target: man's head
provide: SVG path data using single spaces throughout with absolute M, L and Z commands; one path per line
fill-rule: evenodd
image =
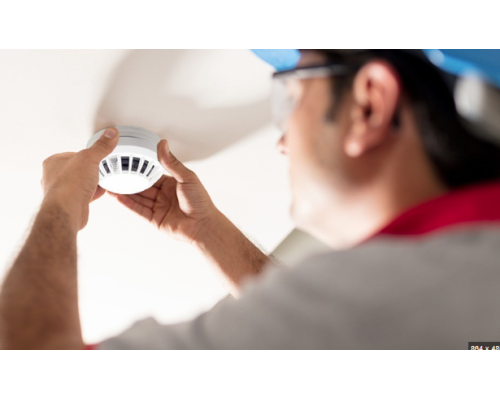
M 453 188 L 494 178 L 500 176 L 500 149 L 469 134 L 461 124 L 455 110 L 452 96 L 443 79 L 432 66 L 412 55 L 396 51 L 376 51 L 348 53 L 325 50 L 302 51 L 298 68 L 326 65 L 344 66 L 325 74 L 311 74 L 314 68 L 308 69 L 307 79 L 281 78 L 279 73 L 274 80 L 284 80 L 293 108 L 279 143 L 280 151 L 289 156 L 293 198 L 292 215 L 299 227 L 336 248 L 352 246 L 367 238 L 405 209 Z

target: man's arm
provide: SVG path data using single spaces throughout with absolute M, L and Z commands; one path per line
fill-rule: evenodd
M 77 268 L 76 240 L 77 228 L 72 223 L 70 215 L 57 202 L 49 200 L 43 203 L 25 245 L 18 256 L 4 282 L 0 297 L 0 346 L 5 349 L 82 349 L 83 345 L 79 318 L 77 294 Z
M 203 228 L 193 241 L 193 243 L 215 267 L 221 277 L 225 282 L 230 292 L 235 297 L 239 297 L 243 281 L 261 274 L 265 266 L 269 266 L 272 262 L 278 265 L 273 259 L 265 254 L 257 247 L 222 213 L 218 213 L 217 217 L 207 224 Z
M 0 293 L 0 347 L 4 349 L 82 349 L 83 345 L 78 308 L 76 235 L 88 222 L 89 203 L 103 195 L 104 190 L 98 186 L 99 172 L 99 162 L 113 150 L 118 140 L 117 129 L 111 128 L 90 148 L 77 153 L 63 153 L 48 158 L 44 163 L 44 174 L 42 182 L 45 196 L 29 236 L 24 246 L 3 283 Z

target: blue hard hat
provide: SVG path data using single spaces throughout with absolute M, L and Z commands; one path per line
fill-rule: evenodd
M 462 76 L 474 74 L 482 77 L 498 87 L 500 87 L 500 49 L 481 49 L 477 50 L 473 49 L 439 50 L 425 49 L 423 51 L 432 63 L 441 69 L 453 75 Z
M 277 71 L 281 71 L 295 68 L 301 56 L 299 50 L 295 49 L 252 49 L 253 53 L 276 69 Z

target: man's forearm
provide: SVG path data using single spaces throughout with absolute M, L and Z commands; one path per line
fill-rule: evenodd
M 233 296 L 237 297 L 244 280 L 256 276 L 261 273 L 265 265 L 273 260 L 260 250 L 226 217 L 222 213 L 220 216 L 213 224 L 209 225 L 199 234 L 194 243 L 210 261 L 214 264 L 226 283 L 229 290 Z
M 76 243 L 77 229 L 68 214 L 57 202 L 45 200 L 36 218 L 30 234 L 24 246 L 3 283 L 0 295 L 0 347 L 10 349 L 60 348 L 73 349 L 81 349 L 83 345 L 79 318 L 77 294 L 77 260 Z

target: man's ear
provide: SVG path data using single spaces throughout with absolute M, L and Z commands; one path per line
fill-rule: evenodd
M 351 112 L 351 127 L 345 139 L 344 150 L 349 157 L 357 157 L 380 145 L 389 138 L 391 126 L 401 93 L 401 85 L 399 76 L 395 69 L 387 62 L 380 60 L 373 60 L 364 65 L 355 76 L 353 84 L 353 102 Z

